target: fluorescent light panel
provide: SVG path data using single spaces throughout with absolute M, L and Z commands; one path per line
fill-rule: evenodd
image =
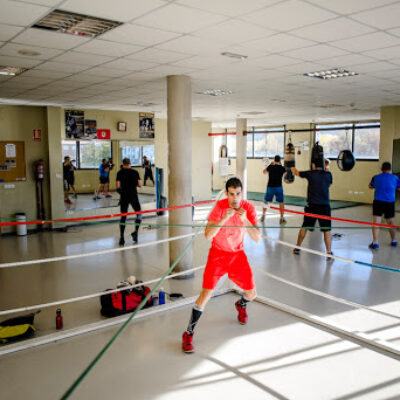
M 230 90 L 214 89 L 208 89 L 208 90 L 197 92 L 195 93 L 209 96 L 219 96 L 228 95 L 234 93 Z
M 26 68 L 14 67 L 4 66 L 0 66 L 0 75 L 7 76 L 15 76 L 20 74 L 26 71 L 27 70 Z
M 349 71 L 343 68 L 333 68 L 333 69 L 306 73 L 303 75 L 307 76 L 320 79 L 326 80 L 333 79 L 358 75 L 358 73 L 351 71 Z
M 237 59 L 244 60 L 248 58 L 248 56 L 229 52 L 222 52 L 221 55 L 228 57 Z

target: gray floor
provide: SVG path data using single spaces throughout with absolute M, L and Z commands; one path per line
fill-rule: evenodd
M 249 307 L 249 324 L 244 327 L 237 324 L 233 306 L 234 296 L 229 294 L 212 300 L 196 330 L 196 354 L 184 356 L 180 350 L 180 337 L 188 321 L 190 306 L 138 320 L 130 325 L 71 397 L 78 399 L 133 399 L 180 399 L 228 396 L 232 398 L 331 399 L 396 399 L 400 391 L 400 364 L 394 359 L 306 323 L 281 311 L 256 303 Z M 6 269 L 0 269 L 0 310 L 83 295 L 115 286 L 117 282 L 132 274 L 143 280 L 159 277 L 168 268 L 168 243 L 135 250 L 130 250 L 110 255 Z M 299 256 L 293 255 L 290 248 L 263 240 L 257 245 L 246 238 L 246 249 L 251 265 L 303 285 L 400 316 L 399 274 L 338 261 L 328 263 L 320 256 L 303 253 Z M 56 399 L 61 395 L 115 332 L 116 327 L 90 334 L 6 356 L 0 358 L 0 381 L 3 398 Z M 272 280 L 255 271 L 258 293 L 343 325 L 355 331 L 371 333 L 375 337 L 400 345 L 400 321 L 348 307 Z M 68 233 L 45 232 L 24 237 L 5 237 L 0 240 L 0 262 L 34 259 L 67 254 L 76 254 L 117 247 L 118 225 L 104 224 L 71 229 Z M 399 249 L 389 247 L 388 233 L 381 232 L 381 248 L 373 253 L 367 248 L 371 235 L 370 230 L 335 228 L 334 232 L 345 235 L 333 243 L 334 254 L 357 260 L 400 268 Z M 65 330 L 100 320 L 98 299 L 62 306 Z M 197 294 L 201 286 L 201 272 L 192 281 L 171 280 L 164 283 L 165 291 L 182 292 L 186 298 Z M 291 243 L 295 242 L 298 229 L 278 229 L 278 217 L 271 213 L 266 220 L 265 234 Z M 39 337 L 54 333 L 55 307 L 38 314 L 36 321 Z M 336 210 L 334 216 L 364 220 L 370 220 L 370 206 Z M 203 237 L 197 237 L 194 249 L 194 266 L 205 264 L 209 244 Z M 140 241 L 145 242 L 167 237 L 167 228 L 141 229 Z M 304 246 L 323 250 L 322 235 L 317 230 L 306 237 Z M 295 227 L 301 225 L 301 216 L 288 216 L 288 226 Z M 198 219 L 207 212 L 207 207 L 200 207 L 196 214 Z M 151 221 L 166 222 L 166 216 Z

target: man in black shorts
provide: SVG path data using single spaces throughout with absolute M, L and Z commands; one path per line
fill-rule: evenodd
M 135 211 L 141 211 L 141 207 L 138 199 L 137 188 L 142 186 L 139 174 L 136 170 L 131 169 L 130 158 L 124 158 L 121 170 L 117 172 L 116 183 L 117 192 L 120 194 L 120 209 L 121 213 L 127 213 L 129 205 L 130 203 Z M 136 226 L 131 235 L 134 243 L 137 243 L 139 226 L 142 219 L 142 214 L 136 214 Z M 122 216 L 120 222 L 120 238 L 119 245 L 122 246 L 125 244 L 124 236 L 126 216 Z
M 265 205 L 272 201 L 274 197 L 279 204 L 280 212 L 280 224 L 285 224 L 284 213 L 283 209 L 284 207 L 284 197 L 282 183 L 282 179 L 286 171 L 285 167 L 281 165 L 281 158 L 279 155 L 275 155 L 273 163 L 263 170 L 263 174 L 269 174 L 269 178 L 266 192 L 264 197 L 264 201 Z M 266 207 L 263 207 L 261 220 L 259 221 L 264 222 L 266 211 Z
M 299 171 L 293 167 L 291 169 L 296 176 L 307 179 L 308 183 L 307 198 L 307 205 L 305 208 L 305 213 L 316 214 L 326 216 L 331 216 L 331 212 L 329 194 L 329 188 L 332 183 L 332 174 L 328 171 L 323 170 L 323 159 L 318 159 L 312 165 L 312 170 L 306 171 Z M 333 254 L 331 250 L 331 219 L 326 219 L 318 218 L 320 229 L 323 233 L 326 250 L 327 254 Z M 303 223 L 298 235 L 297 246 L 301 246 L 307 232 L 307 229 L 312 229 L 315 225 L 317 218 L 305 215 Z M 292 251 L 296 254 L 300 254 L 300 249 L 296 248 Z

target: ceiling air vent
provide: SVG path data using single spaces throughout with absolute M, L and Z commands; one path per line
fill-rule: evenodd
M 96 37 L 122 24 L 121 22 L 113 21 L 95 17 L 59 10 L 54 10 L 32 27 L 35 28 L 44 29 L 59 32 L 81 36 L 85 36 Z

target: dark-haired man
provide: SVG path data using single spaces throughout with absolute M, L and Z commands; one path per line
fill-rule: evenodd
M 245 226 L 249 236 L 257 243 L 261 237 L 260 231 L 257 225 L 257 217 L 255 207 L 247 201 L 242 199 L 242 182 L 237 178 L 230 178 L 226 184 L 226 192 L 227 198 L 218 201 L 208 218 L 208 222 L 205 232 L 206 239 L 212 239 L 212 244 L 209 253 L 206 267 L 204 272 L 202 290 L 193 308 L 187 330 L 183 333 L 182 350 L 187 353 L 194 352 L 193 335 L 195 327 L 220 278 L 227 273 L 229 278 L 245 291 L 240 300 L 235 303 L 235 307 L 238 312 L 238 322 L 245 325 L 248 319 L 246 305 L 256 297 L 256 290 L 253 275 L 244 250 Z M 222 228 L 223 224 L 229 226 Z
M 370 189 L 374 189 L 373 212 L 373 223 L 380 224 L 382 215 L 384 215 L 388 225 L 393 225 L 395 213 L 395 191 L 400 189 L 400 180 L 398 176 L 392 174 L 392 168 L 390 162 L 384 162 L 381 167 L 382 173 L 372 177 L 369 186 Z M 371 249 L 379 249 L 378 238 L 379 228 L 372 228 L 373 240 L 369 247 Z M 396 247 L 397 243 L 395 236 L 395 229 L 388 229 L 391 237 L 391 246 Z
M 123 158 L 122 168 L 118 171 L 116 179 L 116 189 L 120 196 L 120 209 L 121 213 L 127 213 L 129 205 L 130 204 L 136 212 L 141 210 L 141 208 L 138 197 L 137 188 L 142 186 L 139 174 L 136 170 L 131 169 L 130 158 Z M 140 224 L 142 220 L 142 214 L 136 214 L 136 224 L 135 229 L 131 235 L 134 243 L 138 243 L 138 233 Z M 124 236 L 126 216 L 122 216 L 120 222 L 120 236 L 119 245 L 122 246 L 125 244 Z
M 280 212 L 280 224 L 284 224 L 287 222 L 284 218 L 284 198 L 282 182 L 283 177 L 286 172 L 286 168 L 281 165 L 281 158 L 279 155 L 275 155 L 273 163 L 263 170 L 263 174 L 269 174 L 269 178 L 264 200 L 265 205 L 267 206 L 269 202 L 273 201 L 274 197 L 279 204 Z M 260 221 L 264 222 L 267 207 L 263 207 L 262 214 Z
M 290 168 L 296 176 L 307 179 L 308 183 L 307 198 L 307 205 L 304 210 L 305 213 L 310 214 L 314 214 L 326 216 L 331 216 L 330 200 L 329 195 L 329 189 L 332 183 L 332 175 L 330 172 L 323 169 L 324 163 L 323 157 L 312 162 L 312 170 L 299 172 L 295 167 Z M 326 250 L 327 254 L 333 254 L 331 250 L 331 220 L 329 219 L 318 218 L 320 229 L 323 233 Z M 302 226 L 298 234 L 297 246 L 301 246 L 307 232 L 307 229 L 313 229 L 316 223 L 317 218 L 306 215 L 305 214 Z M 296 248 L 293 251 L 295 255 L 300 253 L 300 249 Z

